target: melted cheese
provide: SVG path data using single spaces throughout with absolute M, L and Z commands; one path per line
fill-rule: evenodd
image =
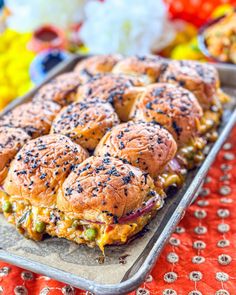
M 222 89 L 218 88 L 217 91 L 218 96 L 221 103 L 221 104 L 225 104 L 229 102 L 230 102 L 231 99 L 229 95 L 227 95 L 224 91 L 223 93 Z
M 41 240 L 44 233 L 46 233 L 52 236 L 55 236 L 73 241 L 79 244 L 86 244 L 93 247 L 97 244 L 103 253 L 104 251 L 104 246 L 110 244 L 116 244 L 126 243 L 130 237 L 141 231 L 151 218 L 153 214 L 149 213 L 137 218 L 136 220 L 125 224 L 115 224 L 111 225 L 91 223 L 86 222 L 77 219 L 75 215 L 71 214 L 66 214 L 55 209 L 44 208 L 32 206 L 26 201 L 23 201 L 18 198 L 8 196 L 8 195 L 2 192 L 0 196 L 1 198 L 1 202 L 10 201 L 13 208 L 12 212 L 4 214 L 8 222 L 14 224 L 20 233 L 27 237 L 37 241 Z M 86 229 L 91 227 L 97 230 L 97 238 L 93 241 L 89 241 L 85 234 Z M 46 223 L 46 227 L 45 232 L 43 233 L 39 233 L 35 231 L 35 223 L 39 220 Z M 72 225 L 76 219 L 78 221 L 78 225 L 76 228 Z M 53 214 L 57 218 L 53 219 Z
M 216 130 L 220 123 L 222 115 L 222 111 L 221 107 L 216 107 L 216 111 L 208 110 L 204 112 L 203 116 L 198 124 L 198 128 L 200 136 L 194 138 L 190 140 L 189 144 L 186 145 L 178 150 L 177 157 L 179 160 L 183 162 L 187 169 L 191 169 L 197 166 L 202 163 L 205 157 L 203 151 L 205 147 L 208 142 L 214 142 L 218 138 L 218 134 Z M 222 101 L 226 102 L 226 96 L 222 91 L 221 95 L 222 97 Z

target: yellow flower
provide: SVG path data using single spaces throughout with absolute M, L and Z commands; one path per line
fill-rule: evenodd
M 18 39 L 19 33 L 16 32 L 10 29 L 6 29 L 2 35 L 1 34 L 1 39 L 0 41 L 5 43 L 6 44 L 10 44 L 13 40 L 16 41 L 17 37 Z
M 166 47 L 162 52 L 162 54 L 166 57 L 170 57 L 172 51 L 177 47 L 187 43 L 188 41 L 189 43 L 191 39 L 197 35 L 197 28 L 193 25 L 189 23 L 185 22 L 187 23 L 180 23 L 180 25 L 176 27 L 177 31 L 177 32 L 174 39 L 169 46 Z
M 29 73 L 27 71 L 23 71 L 17 75 L 12 75 L 9 80 L 9 82 L 10 84 L 16 86 L 14 87 L 19 87 L 23 85 L 21 84 L 28 84 L 30 81 Z
M 16 93 L 14 89 L 13 88 L 8 86 L 9 85 L 0 85 L 0 109 L 3 109 L 12 99 L 16 97 Z
M 31 39 L 32 35 L 32 33 L 25 33 L 23 34 L 22 34 L 19 36 L 20 40 L 20 42 L 25 43 L 23 44 L 27 44 Z
M 200 51 L 198 47 L 197 39 L 195 38 L 193 38 L 190 42 L 182 44 L 179 45 L 174 48 L 171 53 L 171 58 L 180 60 L 183 59 L 202 60 L 204 60 L 204 56 L 203 55 Z
M 6 54 L 1 54 L 0 57 L 0 67 L 1 71 L 4 71 L 5 68 L 8 63 L 8 55 Z
M 214 18 L 217 18 L 226 14 L 227 13 L 232 12 L 234 11 L 234 7 L 232 5 L 228 4 L 221 4 L 223 5 L 219 5 L 213 12 L 211 16 Z
M 2 69 L 0 72 L 0 84 L 5 84 L 8 82 L 4 82 L 8 79 L 7 78 L 4 71 Z
M 83 45 L 81 46 L 80 46 L 76 52 L 78 52 L 80 54 L 88 54 L 89 52 L 89 48 Z
M 27 49 L 27 44 L 31 37 L 31 34 L 27 33 L 21 34 L 7 28 L 0 36 L 0 69 L 1 67 L 0 76 L 0 109 L 4 108 L 11 100 L 18 96 L 25 94 L 32 86 L 29 74 L 29 66 L 35 55 L 35 54 Z
M 17 92 L 17 96 L 22 96 L 26 94 L 29 90 L 33 88 L 34 84 L 30 81 L 26 82 L 19 86 L 21 87 L 18 87 Z
M 5 42 L 1 40 L 1 37 L 0 40 L 0 52 L 2 55 L 5 51 L 6 53 L 7 48 L 7 44 L 5 44 Z

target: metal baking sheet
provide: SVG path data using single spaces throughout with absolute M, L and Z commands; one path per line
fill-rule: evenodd
M 186 210 L 195 197 L 215 157 L 236 121 L 236 70 L 235 66 L 221 65 L 218 68 L 223 88 L 226 92 L 232 96 L 232 102 L 225 106 L 225 110 L 222 122 L 219 131 L 220 135 L 216 143 L 212 145 L 208 154 L 201 167 L 193 170 L 188 173 L 184 186 L 180 189 L 176 195 L 167 199 L 163 208 L 146 228 L 145 233 L 128 244 L 119 246 L 111 246 L 106 248 L 106 258 L 103 264 L 99 263 L 101 256 L 99 249 L 91 249 L 85 246 L 76 244 L 63 239 L 53 238 L 48 238 L 41 242 L 36 242 L 26 239 L 17 233 L 13 226 L 7 223 L 2 215 L 0 215 L 0 259 L 5 261 L 44 275 L 91 292 L 97 294 L 108 295 L 124 294 L 136 288 L 140 285 L 151 270 L 164 245 L 173 231 Z M 22 103 L 30 100 L 40 86 L 59 74 L 71 70 L 81 57 L 75 56 L 65 63 L 56 68 L 44 82 L 25 96 L 16 100 L 6 108 L 2 114 Z

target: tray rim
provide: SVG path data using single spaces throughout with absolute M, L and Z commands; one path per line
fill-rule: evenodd
M 143 282 L 155 263 L 163 247 L 171 234 L 189 206 L 205 177 L 216 156 L 231 130 L 236 122 L 236 109 L 234 109 L 228 122 L 226 123 L 217 140 L 212 147 L 204 162 L 197 172 L 193 180 L 187 189 L 176 209 L 177 215 L 173 214 L 170 218 L 159 237 L 154 243 L 152 248 L 146 257 L 143 263 L 136 273 L 131 277 L 124 281 L 116 284 L 103 284 L 97 283 L 91 280 L 80 277 L 69 272 L 66 272 L 55 267 L 47 266 L 39 262 L 10 253 L 0 248 L 0 259 L 4 261 L 47 276 L 57 280 L 96 294 L 107 295 L 125 294 L 135 289 Z M 77 60 L 84 58 L 84 56 L 72 55 L 69 59 L 53 69 L 44 81 L 34 88 L 24 96 L 19 98 L 14 101 L 0 113 L 0 116 L 23 102 L 42 86 L 62 71 L 68 66 Z M 216 68 L 225 70 L 229 69 L 236 72 L 236 69 L 230 66 L 220 65 L 215 65 Z

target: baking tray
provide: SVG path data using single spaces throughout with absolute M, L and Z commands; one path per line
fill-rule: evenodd
M 219 128 L 219 137 L 216 143 L 212 144 L 206 158 L 201 166 L 189 172 L 184 185 L 175 195 L 166 199 L 165 205 L 145 229 L 145 234 L 125 245 L 117 246 L 111 246 L 106 248 L 106 258 L 104 263 L 99 264 L 101 252 L 97 249 L 91 249 L 86 246 L 76 244 L 63 239 L 53 238 L 48 238 L 41 242 L 36 242 L 28 240 L 18 234 L 14 227 L 8 224 L 0 213 L 0 260 L 8 262 L 29 270 L 39 273 L 82 289 L 87 290 L 95 294 L 108 295 L 124 294 L 137 288 L 145 279 L 154 265 L 163 247 L 188 207 L 194 199 L 209 169 L 222 145 L 226 139 L 236 121 L 236 71 L 235 67 L 227 65 L 216 65 L 219 71 L 223 89 L 232 96 L 232 101 L 225 106 L 225 110 L 222 122 Z M 60 65 L 53 71 L 43 83 L 31 91 L 25 96 L 14 101 L 0 114 L 0 116 L 13 108 L 17 105 L 30 100 L 37 90 L 44 84 L 59 74 L 73 69 L 74 65 L 83 57 L 74 55 L 71 59 Z

